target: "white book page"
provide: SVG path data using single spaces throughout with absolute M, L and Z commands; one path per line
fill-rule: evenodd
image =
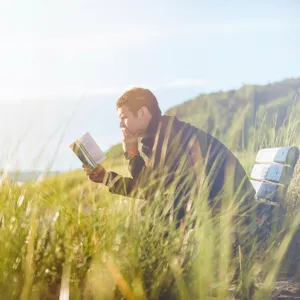
M 106 158 L 106 156 L 105 155 L 96 142 L 88 132 L 83 135 L 83 136 L 79 138 L 79 140 L 88 152 L 96 164 L 99 164 L 103 162 Z

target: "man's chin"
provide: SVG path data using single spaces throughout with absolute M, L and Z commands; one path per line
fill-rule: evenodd
M 139 130 L 141 131 L 137 131 L 135 135 L 136 137 L 141 138 L 145 136 L 145 131 L 143 130 L 144 131 Z

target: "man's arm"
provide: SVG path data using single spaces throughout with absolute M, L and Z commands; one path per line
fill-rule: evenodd
M 129 171 L 132 177 L 124 177 L 114 172 L 107 172 L 103 167 L 99 165 L 96 169 L 90 169 L 86 168 L 85 170 L 91 181 L 102 183 L 108 186 L 110 192 L 112 193 L 130 197 L 137 197 L 139 193 L 139 189 L 141 184 L 141 175 L 146 170 L 145 161 L 139 153 L 138 148 L 138 141 L 137 136 L 134 136 L 125 129 L 121 132 L 123 132 L 123 142 L 122 144 L 124 153 L 126 158 L 129 159 Z
M 108 187 L 110 192 L 116 194 L 132 197 L 137 197 L 138 195 L 139 184 L 141 184 L 141 177 L 146 169 L 145 162 L 141 155 L 134 155 L 129 161 L 129 170 L 131 174 L 132 178 L 128 177 L 124 177 L 114 172 L 109 172 L 109 178 L 106 184 Z
M 142 156 L 138 154 L 134 156 L 129 160 L 129 162 L 128 169 L 132 177 L 132 178 L 137 179 L 143 170 L 144 169 L 146 168 L 145 162 Z
M 124 177 L 114 172 L 109 171 L 109 172 L 104 169 L 100 164 L 95 168 L 90 168 L 89 166 L 83 165 L 84 170 L 86 174 L 90 180 L 96 183 L 101 183 L 108 186 L 110 192 L 121 195 L 131 197 L 138 197 L 138 192 L 139 176 L 132 178 L 128 177 Z
M 109 177 L 106 183 L 105 183 L 108 187 L 110 192 L 121 195 L 134 197 L 138 194 L 138 190 L 140 183 L 140 176 L 146 168 L 144 160 L 140 154 L 138 148 L 138 134 L 133 135 L 128 129 L 124 128 L 122 130 L 123 137 L 122 146 L 124 153 L 125 157 L 129 160 L 129 164 L 128 168 L 132 178 L 128 177 L 124 177 L 114 172 L 109 172 Z

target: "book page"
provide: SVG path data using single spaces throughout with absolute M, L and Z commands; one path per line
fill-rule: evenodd
M 88 132 L 87 132 L 80 138 L 79 139 L 79 140 L 90 156 L 95 163 L 98 164 L 102 163 L 106 158 L 106 156 L 105 155 L 96 142 Z
M 98 164 L 102 163 L 106 158 L 105 154 L 103 152 L 89 133 L 87 132 L 82 136 L 70 145 L 70 147 L 83 164 L 85 164 L 93 168 Z

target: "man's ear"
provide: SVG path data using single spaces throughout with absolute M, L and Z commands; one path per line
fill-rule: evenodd
M 150 115 L 150 113 L 147 107 L 145 106 L 144 106 L 140 108 L 138 112 L 138 118 L 140 119 L 144 118 L 149 115 Z

